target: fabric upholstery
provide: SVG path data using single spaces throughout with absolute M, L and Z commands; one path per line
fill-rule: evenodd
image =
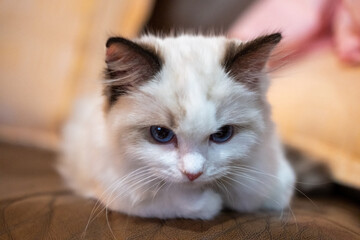
M 21 142 L 31 145 L 39 145 L 56 149 L 62 122 L 66 117 L 76 95 L 92 88 L 95 82 L 99 82 L 104 63 L 105 43 L 110 34 L 116 34 L 132 38 L 138 34 L 151 11 L 153 1 L 131 0 L 80 0 L 76 1 L 66 0 L 55 2 L 35 0 L 24 3 L 13 1 L 0 1 L 0 8 L 0 109 L 0 139 Z
M 290 210 L 283 213 L 266 213 L 244 214 L 229 211 L 225 211 L 213 220 L 209 221 L 177 219 L 171 220 L 145 219 L 130 217 L 120 213 L 100 211 L 101 207 L 93 212 L 94 219 L 89 222 L 89 218 L 97 202 L 74 195 L 64 184 L 54 169 L 57 153 L 21 147 L 1 143 L 0 148 L 0 240 L 15 239 L 82 239 L 127 239 L 344 239 L 351 240 L 360 239 L 360 211 L 359 204 L 346 197 L 336 196 L 336 192 L 326 196 L 311 197 L 311 201 L 304 197 L 295 197 Z

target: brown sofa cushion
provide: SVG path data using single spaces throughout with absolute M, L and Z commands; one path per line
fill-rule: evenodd
M 211 221 L 190 220 L 178 219 L 173 220 L 143 219 L 135 217 L 131 217 L 115 212 L 108 212 L 107 218 L 105 212 L 97 211 L 98 215 L 88 226 L 84 239 L 114 239 L 112 234 L 118 239 L 270 239 L 360 239 L 360 210 L 358 205 L 346 198 L 333 195 L 313 197 L 314 203 L 303 197 L 295 197 L 292 206 L 293 213 L 287 211 L 283 213 L 266 213 L 244 214 L 227 211 L 222 212 L 220 216 Z M 4 144 L 0 144 L 0 239 L 81 239 L 96 201 L 82 198 L 73 194 L 63 183 L 53 167 L 56 154 L 52 152 L 38 150 Z

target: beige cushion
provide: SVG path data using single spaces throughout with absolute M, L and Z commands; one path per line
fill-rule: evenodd
M 273 118 L 277 122 L 279 131 L 283 139 L 289 144 L 299 148 L 304 151 L 327 163 L 330 167 L 336 181 L 360 188 L 360 71 L 360 67 L 345 66 L 335 57 L 330 48 L 325 48 L 315 51 L 289 66 L 274 74 L 269 94 L 269 99 L 273 106 Z
M 110 34 L 120 34 L 127 37 L 134 37 L 141 29 L 151 11 L 152 1 L 132 0 L 98 0 L 92 1 L 84 0 L 43 1 L 36 0 L 23 3 L 12 1 L 0 1 L 0 113 L 0 139 L 33 144 L 49 148 L 55 148 L 57 144 L 58 131 L 72 104 L 72 100 L 77 93 L 89 88 L 94 81 L 99 81 L 104 62 L 105 43 Z

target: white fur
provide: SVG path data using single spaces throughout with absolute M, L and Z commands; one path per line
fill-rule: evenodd
M 254 211 L 260 209 L 282 209 L 287 207 L 293 193 L 294 174 L 285 158 L 269 115 L 270 111 L 263 92 L 257 94 L 248 90 L 228 76 L 221 65 L 227 43 L 231 40 L 221 37 L 184 36 L 162 39 L 151 36 L 147 36 L 135 41 L 153 45 L 164 59 L 164 65 L 153 81 L 143 85 L 136 91 L 122 97 L 105 113 L 103 109 L 104 99 L 99 91 L 96 96 L 80 100 L 64 132 L 64 154 L 60 167 L 61 171 L 73 188 L 85 195 L 99 199 L 106 206 L 114 210 L 137 216 L 167 218 L 178 217 L 208 219 L 212 218 L 225 206 L 240 211 Z M 156 144 L 150 141 L 149 126 L 156 125 L 170 127 L 169 113 L 175 117 L 177 124 L 174 130 L 179 144 Z M 227 124 L 241 126 L 231 140 L 221 145 L 209 141 L 209 136 L 222 126 Z M 192 183 L 183 173 L 204 173 Z M 262 80 L 265 87 L 267 80 L 264 75 Z

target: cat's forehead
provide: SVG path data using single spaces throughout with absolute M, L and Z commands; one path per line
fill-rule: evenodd
M 195 62 L 202 63 L 204 67 L 208 65 L 215 64 L 221 64 L 223 58 L 226 53 L 227 47 L 229 43 L 234 41 L 221 36 L 217 37 L 208 37 L 196 35 L 197 36 L 189 35 L 183 35 L 176 37 L 172 37 L 160 38 L 152 36 L 144 36 L 137 41 L 153 46 L 158 54 L 163 58 L 164 64 L 169 65 L 178 65 L 182 64 L 191 66 Z M 237 42 L 239 45 L 240 43 L 238 40 Z
M 181 36 L 183 37 L 161 39 L 157 38 L 146 38 L 143 42 L 154 46 L 163 59 L 163 67 L 157 76 L 157 80 L 143 86 L 142 90 L 146 91 L 148 94 L 157 99 L 157 103 L 171 112 L 168 116 L 174 118 L 170 122 L 176 122 L 177 127 L 181 128 L 184 132 L 201 132 L 206 133 L 214 131 L 224 123 L 219 122 L 219 113 L 225 107 L 231 107 L 230 101 L 246 95 L 246 90 L 238 84 L 231 80 L 225 71 L 222 64 L 227 48 L 229 41 L 225 37 L 221 37 Z
M 186 35 L 175 37 L 159 38 L 151 36 L 147 36 L 140 39 L 142 43 L 151 45 L 160 56 L 163 62 L 163 66 L 158 76 L 160 84 L 165 85 L 169 91 L 177 92 L 178 95 L 190 95 L 194 97 L 200 97 L 211 98 L 212 93 L 217 89 L 226 88 L 228 84 L 235 83 L 230 80 L 224 68 L 224 58 L 228 49 L 228 45 L 234 42 L 223 37 L 210 37 Z M 207 96 L 201 96 L 205 94 Z
M 271 51 L 281 39 L 281 34 L 275 33 L 270 35 L 262 36 L 253 40 L 244 42 L 223 37 L 217 37 L 184 35 L 173 37 L 160 38 L 153 36 L 145 36 L 132 41 L 119 37 L 110 38 L 107 42 L 106 60 L 107 66 L 105 73 L 106 77 L 104 92 L 107 99 L 107 110 L 117 115 L 117 108 L 122 111 L 123 106 L 129 106 L 124 112 L 130 125 L 142 127 L 154 125 L 176 127 L 171 129 L 183 128 L 184 132 L 199 135 L 213 132 L 222 126 L 230 124 L 243 126 L 251 122 L 261 114 L 267 85 L 264 68 Z M 129 100 L 129 104 L 124 104 L 125 99 Z

